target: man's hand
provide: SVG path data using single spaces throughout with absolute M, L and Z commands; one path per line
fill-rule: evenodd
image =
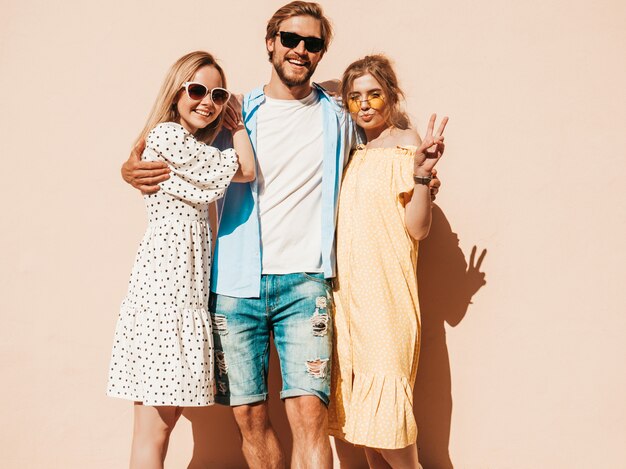
M 432 173 L 432 179 L 429 185 L 431 197 L 431 201 L 434 201 L 441 185 L 441 181 L 440 180 L 437 176 L 437 170 L 433 168 Z
M 133 149 L 128 159 L 123 165 L 121 169 L 121 174 L 123 179 L 144 194 L 152 194 L 157 192 L 160 188 L 158 184 L 168 179 L 170 170 L 165 162 L 147 162 L 141 160 L 141 156 L 145 147 L 145 140 L 141 139 Z
M 325 89 L 328 94 L 336 101 L 339 106 L 343 106 L 343 102 L 341 92 L 341 84 L 340 80 L 336 79 L 332 79 L 319 83 L 320 86 Z

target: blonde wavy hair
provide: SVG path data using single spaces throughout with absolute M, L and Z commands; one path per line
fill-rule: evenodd
M 375 54 L 366 56 L 350 64 L 344 72 L 341 82 L 341 94 L 344 105 L 347 110 L 348 99 L 354 80 L 367 74 L 371 74 L 380 84 L 384 94 L 386 106 L 385 117 L 385 121 L 387 125 L 402 129 L 406 129 L 410 127 L 410 121 L 402 106 L 404 99 L 404 92 L 399 88 L 398 80 L 390 60 L 384 54 Z
M 182 87 L 183 83 L 192 80 L 198 70 L 205 66 L 213 66 L 218 72 L 222 81 L 222 87 L 226 88 L 226 78 L 223 70 L 210 53 L 202 51 L 196 51 L 187 54 L 180 58 L 171 66 L 162 85 L 144 128 L 138 138 L 137 142 L 146 137 L 155 126 L 163 122 L 179 122 L 180 118 L 176 105 L 181 95 L 184 91 Z M 223 117 L 223 111 L 211 124 L 206 127 L 198 130 L 194 135 L 200 142 L 211 143 L 221 128 Z

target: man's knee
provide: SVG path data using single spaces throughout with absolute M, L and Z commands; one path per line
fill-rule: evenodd
M 317 397 L 308 395 L 289 398 L 285 400 L 286 409 L 289 419 L 292 424 L 292 429 L 295 433 L 300 427 L 310 432 L 314 433 L 318 431 L 326 434 L 327 418 L 327 406 Z
M 258 433 L 261 434 L 270 428 L 269 416 L 267 402 L 264 402 L 247 405 L 242 405 L 233 407 L 233 413 L 237 424 L 244 438 L 248 438 L 250 436 Z

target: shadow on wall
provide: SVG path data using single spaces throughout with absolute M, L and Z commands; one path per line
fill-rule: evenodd
M 420 461 L 425 469 L 449 469 L 454 468 L 449 454 L 449 446 L 452 406 L 450 365 L 446 340 L 445 323 L 452 327 L 457 326 L 465 317 L 473 295 L 486 283 L 484 273 L 480 272 L 480 267 L 487 251 L 483 250 L 476 262 L 476 245 L 472 250 L 468 263 L 459 246 L 459 239 L 441 209 L 435 204 L 430 235 L 419 244 L 418 279 L 422 327 L 421 347 L 418 372 L 414 389 L 414 411 L 418 428 L 418 441 Z
M 486 254 L 484 249 L 476 261 L 476 246 L 472 250 L 468 263 L 459 246 L 459 239 L 440 208 L 434 205 L 431 231 L 428 238 L 419 244 L 418 280 L 422 323 L 422 335 L 419 366 L 414 391 L 414 410 L 419 431 L 418 440 L 420 461 L 425 469 L 453 469 L 449 453 L 449 443 L 452 407 L 450 366 L 444 324 L 454 327 L 465 317 L 473 295 L 485 284 L 485 274 L 480 272 L 480 266 Z M 246 467 L 240 447 L 240 438 L 230 409 L 221 406 L 185 410 L 184 416 L 191 421 L 194 441 L 194 451 L 188 469 L 202 469 L 213 467 L 232 469 Z M 281 388 L 280 367 L 273 345 L 271 349 L 269 384 L 270 417 L 285 451 L 286 459 L 290 460 L 292 441 L 283 403 L 278 397 Z M 367 464 L 362 450 L 348 445 L 341 445 L 342 468 L 366 468 Z

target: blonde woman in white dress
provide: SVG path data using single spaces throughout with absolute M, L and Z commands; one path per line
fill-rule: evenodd
M 209 145 L 221 127 L 223 112 L 230 98 L 223 70 L 208 52 L 193 52 L 182 57 L 170 68 L 147 123 L 138 141 L 140 145 L 146 140 L 141 160 L 155 162 L 155 168 L 167 163 L 170 178 L 160 184 L 159 192 L 144 195 L 148 216 L 148 228 L 140 245 L 130 279 L 128 292 L 122 304 L 116 328 L 109 375 L 107 395 L 134 401 L 134 427 L 130 468 L 162 468 L 170 434 L 185 407 L 212 405 L 214 400 L 213 353 L 211 322 L 207 311 L 211 257 L 211 234 L 208 216 L 209 204 L 222 196 L 231 181 L 247 182 L 254 178 L 253 153 L 247 133 L 242 123 L 232 131 L 233 148 L 222 151 Z

